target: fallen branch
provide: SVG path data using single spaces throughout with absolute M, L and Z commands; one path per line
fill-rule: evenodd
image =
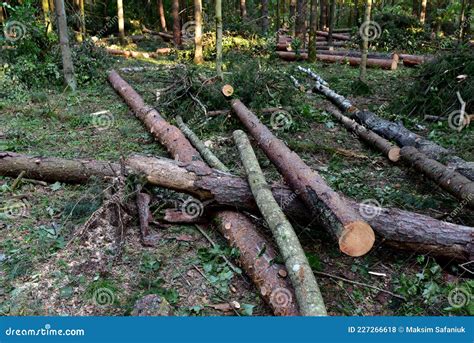
M 269 188 L 254 152 L 247 137 L 243 131 L 238 130 L 234 132 L 233 136 L 240 153 L 241 160 L 244 166 L 254 198 L 263 216 L 270 228 L 280 251 L 294 288 L 298 304 L 302 315 L 309 316 L 326 316 L 327 313 L 321 293 L 304 251 L 293 228 L 283 213 L 278 204 L 273 197 L 272 193 Z

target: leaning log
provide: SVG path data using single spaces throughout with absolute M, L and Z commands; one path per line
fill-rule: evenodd
M 346 56 L 332 55 L 317 54 L 316 58 L 321 61 L 331 63 L 348 63 L 352 66 L 359 66 L 362 58 Z M 367 66 L 389 70 L 393 70 L 397 69 L 398 64 L 397 60 L 393 59 L 390 60 L 386 59 L 377 59 L 369 58 L 367 61 Z M 308 54 L 303 52 L 304 53 L 297 54 L 293 52 L 286 51 L 276 51 L 277 55 L 282 59 L 288 61 L 292 61 L 305 60 L 308 58 Z
M 413 146 L 430 158 L 447 164 L 448 168 L 455 170 L 469 179 L 474 182 L 474 163 L 465 161 L 465 160 L 455 155 L 449 150 L 405 128 L 402 123 L 397 123 L 381 118 L 372 112 L 359 109 L 355 106 L 346 98 L 315 79 L 315 89 L 319 92 L 324 95 L 342 111 L 346 113 L 349 117 L 354 119 L 370 130 L 389 140 L 393 141 L 402 147 L 407 146 Z M 304 72 L 310 76 L 314 74 L 310 69 L 299 67 L 298 69 Z
M 424 174 L 429 178 L 434 181 L 443 189 L 457 198 L 462 201 L 465 201 L 470 208 L 474 209 L 474 183 L 462 175 L 452 170 L 450 170 L 442 164 L 434 160 L 430 159 L 424 154 L 420 152 L 415 148 L 411 146 L 406 146 L 401 149 L 400 153 L 401 159 L 417 170 Z
M 241 161 L 246 172 L 251 190 L 261 214 L 266 221 L 274 237 L 285 264 L 287 270 L 295 291 L 297 301 L 302 315 L 307 316 L 327 316 L 327 311 L 319 287 L 297 235 L 276 201 L 266 181 L 255 154 L 245 133 L 241 129 L 233 132 L 234 139 L 240 153 Z
M 149 130 L 161 144 L 167 148 L 170 154 L 175 160 L 186 163 L 192 163 L 209 172 L 211 169 L 203 162 L 199 153 L 191 144 L 180 130 L 176 127 L 170 124 L 153 108 L 146 105 L 144 101 L 134 89 L 114 71 L 109 73 L 109 80 L 114 89 L 118 92 L 133 111 L 138 118 L 143 121 Z M 252 279 L 256 286 L 259 287 L 264 285 L 271 286 L 270 289 L 260 290 L 264 300 L 269 304 L 275 314 L 280 315 L 298 315 L 294 302 L 289 302 L 283 307 L 277 307 L 271 301 L 271 295 L 281 286 L 281 281 L 276 268 L 271 267 L 272 260 L 263 260 L 259 259 L 258 251 L 250 250 L 249 246 L 255 247 L 255 243 L 250 240 L 252 235 L 246 236 L 239 235 L 227 236 L 230 246 L 235 246 L 240 250 L 246 250 L 254 253 L 239 256 L 239 261 L 247 275 L 257 277 Z M 225 223 L 228 224 L 229 216 L 221 212 L 217 212 L 215 219 L 219 223 L 218 227 L 223 235 L 226 231 Z M 245 215 L 235 212 L 232 217 L 237 219 L 234 226 L 238 226 L 241 223 L 248 222 Z M 254 274 L 253 270 L 262 268 L 262 262 L 269 271 L 262 275 L 258 275 Z M 247 229 L 254 232 L 254 236 L 259 235 L 256 226 L 248 224 Z M 272 246 L 271 242 L 267 241 L 261 236 L 266 246 Z M 257 278 L 266 277 L 268 278 L 263 282 Z M 280 269 L 285 268 L 282 265 Z
M 180 163 L 169 159 L 138 156 L 130 156 L 123 164 L 104 161 L 84 160 L 72 160 L 30 156 L 9 152 L 0 152 L 0 176 L 16 177 L 25 170 L 24 177 L 52 182 L 84 183 L 93 178 L 110 179 L 123 174 L 135 173 L 144 176 L 151 184 L 189 194 L 203 201 L 208 201 L 216 206 L 235 208 L 255 213 L 258 211 L 247 182 L 243 179 L 230 174 L 189 164 Z M 463 261 L 474 259 L 474 228 L 437 220 L 428 216 L 393 208 L 380 208 L 369 205 L 360 204 L 353 200 L 344 198 L 353 211 L 359 211 L 362 207 L 365 212 L 373 214 L 367 220 L 383 243 L 400 249 L 415 251 L 420 254 L 428 254 L 432 256 Z M 308 225 L 308 211 L 296 193 L 285 186 L 276 184 L 271 186 L 273 195 L 288 218 L 304 226 Z M 267 289 L 265 293 L 271 292 Z
M 298 193 L 309 208 L 313 210 L 316 218 L 337 240 L 341 251 L 350 256 L 360 256 L 366 254 L 373 246 L 375 237 L 372 228 L 354 211 L 348 207 L 343 199 L 333 190 L 329 187 L 321 176 L 310 168 L 299 156 L 288 148 L 282 141 L 275 137 L 267 127 L 261 123 L 257 117 L 238 99 L 232 99 L 231 105 L 234 112 L 258 143 L 267 156 L 277 168 L 291 187 Z
M 400 155 L 400 148 L 394 145 L 385 139 L 373 132 L 367 129 L 353 120 L 343 115 L 341 112 L 334 108 L 329 108 L 326 109 L 340 122 L 349 130 L 357 135 L 357 136 L 370 145 L 375 147 L 385 155 L 390 161 L 395 162 L 399 161 Z

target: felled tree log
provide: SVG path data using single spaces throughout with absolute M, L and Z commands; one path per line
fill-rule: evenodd
M 232 175 L 190 164 L 184 164 L 169 159 L 138 156 L 131 156 L 123 164 L 89 160 L 71 160 L 30 156 L 4 151 L 0 156 L 0 175 L 14 177 L 25 171 L 24 177 L 52 182 L 83 183 L 93 178 L 103 178 L 108 179 L 133 172 L 144 176 L 151 184 L 189 194 L 203 201 L 212 201 L 212 204 L 254 212 L 258 211 L 248 184 L 244 179 Z M 393 208 L 378 208 L 370 205 L 362 205 L 348 198 L 344 199 L 353 211 L 358 211 L 364 206 L 365 211 L 375 214 L 367 220 L 384 243 L 400 249 L 416 251 L 421 254 L 426 253 L 435 256 L 462 261 L 474 259 L 474 228 L 437 220 L 428 216 Z M 298 195 L 287 187 L 280 185 L 271 185 L 272 193 L 282 209 L 289 218 L 304 225 L 308 225 L 308 212 Z
M 317 54 L 316 58 L 321 61 L 331 63 L 343 63 L 348 62 L 352 66 L 356 66 L 360 65 L 361 58 L 357 57 L 342 56 L 334 55 L 329 55 Z M 377 59 L 369 58 L 367 61 L 367 67 L 375 67 L 383 69 L 392 70 L 397 69 L 398 63 L 395 59 L 390 60 L 386 59 Z M 306 60 L 308 58 L 308 54 L 303 52 L 304 53 L 297 54 L 293 52 L 286 51 L 276 51 L 277 55 L 282 59 L 288 61 Z
M 242 163 L 246 172 L 252 193 L 259 209 L 271 230 L 283 259 L 295 291 L 297 301 L 302 315 L 307 316 L 327 316 L 327 311 L 318 284 L 307 259 L 304 251 L 292 226 L 283 213 L 278 204 L 275 200 L 262 172 L 255 154 L 246 135 L 243 131 L 237 130 L 233 135 L 236 144 L 239 150 Z
M 374 146 L 386 156 L 393 162 L 397 162 L 400 157 L 400 148 L 394 145 L 385 139 L 381 137 L 375 133 L 367 129 L 353 120 L 345 116 L 339 111 L 333 108 L 327 108 L 329 112 L 349 130 L 355 133 L 359 137 L 367 143 L 372 146 Z
M 405 66 L 415 66 L 429 61 L 433 59 L 433 57 L 431 56 L 418 55 L 400 54 L 399 56 Z
M 231 114 L 231 110 L 227 109 L 223 110 L 208 111 L 206 116 L 213 116 L 226 115 Z M 267 107 L 269 108 L 264 108 L 257 110 L 251 110 L 253 111 L 263 113 L 271 113 L 280 111 L 284 110 L 284 108 L 276 107 Z
M 349 35 L 333 33 L 332 35 L 333 39 L 339 40 L 348 41 L 351 39 Z M 328 32 L 322 31 L 317 31 L 316 33 L 318 36 L 325 37 L 327 38 L 329 34 Z
M 233 99 L 231 103 L 232 108 L 238 117 L 257 142 L 267 156 L 277 168 L 291 187 L 298 193 L 309 208 L 313 210 L 317 220 L 337 239 L 341 251 L 350 256 L 360 256 L 366 254 L 373 246 L 375 237 L 372 228 L 360 216 L 357 212 L 348 207 L 343 199 L 329 187 L 321 176 L 304 163 L 299 156 L 288 148 L 282 141 L 275 137 L 267 127 L 261 123 L 255 115 L 238 99 Z
M 162 55 L 166 55 L 170 53 L 172 49 L 168 48 L 160 48 L 158 49 L 154 52 L 142 52 L 125 50 L 109 48 L 106 48 L 107 53 L 113 55 L 136 58 L 156 58 Z
M 178 161 L 186 163 L 191 163 L 210 173 L 211 169 L 202 160 L 199 153 L 190 143 L 178 128 L 170 124 L 154 109 L 146 105 L 141 97 L 114 70 L 109 75 L 109 81 L 130 107 L 135 112 L 136 116 L 142 120 L 153 135 L 166 147 L 173 158 Z M 264 277 L 268 278 L 264 281 L 256 279 L 252 279 L 256 286 L 259 287 L 264 285 L 271 286 L 270 289 L 260 289 L 260 293 L 266 295 L 262 298 L 268 302 L 275 314 L 288 315 L 297 315 L 293 299 L 283 306 L 278 307 L 271 301 L 271 295 L 280 287 L 281 283 L 280 278 L 276 269 L 270 267 L 272 260 L 260 260 L 257 251 L 248 249 L 255 246 L 253 241 L 250 240 L 253 235 L 243 236 L 238 234 L 236 235 L 228 235 L 230 245 L 235 246 L 240 250 L 246 250 L 253 253 L 239 256 L 239 261 L 247 275 L 259 278 Z M 247 230 L 255 232 L 254 236 L 259 235 L 255 225 L 249 225 L 246 215 L 235 212 L 232 216 L 236 221 L 233 225 L 238 226 L 247 221 Z M 223 235 L 226 231 L 225 224 L 229 225 L 229 215 L 217 211 L 215 219 L 219 223 L 218 227 Z M 252 271 L 262 267 L 257 265 L 263 263 L 268 267 L 268 272 L 262 275 L 257 275 Z M 272 245 L 270 241 L 266 241 L 262 235 L 261 239 L 267 247 Z
M 361 53 L 360 51 L 344 50 L 317 50 L 318 55 L 319 54 L 326 55 L 334 55 L 341 56 L 356 57 L 360 58 L 362 54 Z M 395 59 L 398 63 L 399 59 L 399 58 L 398 54 L 392 53 L 394 54 L 378 53 L 368 53 L 368 58 L 371 59 L 385 59 L 390 60 Z
M 389 140 L 396 142 L 400 147 L 409 146 L 413 146 L 430 158 L 446 164 L 450 168 L 460 173 L 472 181 L 474 181 L 474 162 L 468 162 L 457 156 L 453 155 L 451 151 L 407 129 L 401 123 L 397 123 L 378 117 L 374 112 L 360 110 L 356 107 L 345 97 L 337 93 L 326 85 L 324 85 L 315 79 L 315 89 L 324 95 L 342 111 L 347 113 L 349 117 L 354 119 L 370 130 Z M 310 69 L 300 68 L 298 69 L 306 73 L 311 77 Z
M 203 158 L 207 163 L 211 167 L 223 171 L 228 171 L 228 168 L 213 154 L 211 150 L 204 145 L 204 144 L 189 127 L 185 124 L 180 116 L 176 116 L 176 122 L 178 126 L 183 133 L 186 137 L 199 152 Z
M 474 183 L 462 175 L 445 167 L 444 165 L 434 160 L 430 159 L 424 154 L 418 151 L 415 147 L 410 146 L 406 146 L 401 149 L 400 153 L 401 159 L 436 182 L 439 186 L 460 200 L 466 201 L 468 206 L 474 209 Z

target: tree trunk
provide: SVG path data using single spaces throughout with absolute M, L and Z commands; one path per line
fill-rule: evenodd
M 355 25 L 358 26 L 359 26 L 359 0 L 354 0 L 354 10 L 355 14 L 354 12 Z
M 328 41 L 328 45 L 331 46 L 332 46 L 333 42 L 333 32 L 335 23 L 336 9 L 336 0 L 331 0 L 330 8 L 329 23 Z
M 246 273 L 253 278 L 254 283 L 259 287 L 260 293 L 269 304 L 277 315 L 296 315 L 297 311 L 292 298 L 283 305 L 271 301 L 283 282 L 277 273 L 284 267 L 278 265 L 272 266 L 272 259 L 268 259 L 265 253 L 262 258 L 260 249 L 254 245 L 261 241 L 260 248 L 273 246 L 259 234 L 256 227 L 250 222 L 246 216 L 237 212 L 217 212 L 215 218 L 224 237 L 229 240 L 230 245 L 235 246 L 241 251 L 248 252 L 240 257 L 240 261 Z M 194 149 L 180 130 L 163 119 L 155 109 L 146 105 L 143 100 L 114 70 L 109 75 L 109 81 L 114 88 L 122 97 L 134 112 L 143 122 L 160 143 L 166 147 L 172 157 L 181 162 L 192 163 L 193 168 L 198 168 L 205 174 L 213 171 L 202 160 L 198 151 Z M 169 182 L 171 178 L 170 188 L 176 188 L 184 182 L 177 179 L 178 171 L 172 171 L 171 174 L 165 174 Z M 143 170 L 152 167 L 151 171 L 155 168 L 151 163 L 141 161 L 130 162 L 131 166 Z M 242 225 L 246 225 L 247 236 L 241 235 L 238 230 L 242 231 Z M 261 271 L 266 268 L 266 273 L 256 274 L 256 271 Z M 155 179 L 154 175 L 149 179 Z M 258 241 L 252 241 L 254 237 Z M 267 278 L 261 281 L 263 277 Z
M 297 13 L 296 20 L 295 33 L 295 37 L 301 40 L 302 44 L 302 48 L 306 46 L 305 36 L 306 38 L 306 27 L 305 23 L 306 17 L 306 0 L 297 0 Z
M 355 57 L 342 56 L 325 54 L 317 54 L 316 56 L 317 60 L 330 63 L 344 63 L 348 62 L 352 66 L 357 66 L 361 64 L 361 58 Z M 398 65 L 397 61 L 393 59 L 392 60 L 384 59 L 367 59 L 366 66 L 371 67 L 384 69 L 391 70 L 396 70 Z M 287 61 L 307 60 L 308 54 L 303 52 L 298 54 L 294 52 L 284 51 L 276 51 L 279 57 Z
M 327 16 L 324 14 L 326 14 L 327 0 L 320 0 L 320 19 L 319 26 L 320 30 L 324 30 L 326 28 L 327 24 Z
M 47 28 L 47 32 L 48 34 L 52 32 L 52 24 L 50 16 L 50 11 L 49 0 L 42 0 L 42 8 L 44 17 L 45 25 Z M 3 25 L 3 8 L 0 8 L 0 17 L 0 21 Z
M 367 0 L 365 9 L 365 13 L 364 18 L 361 50 L 360 73 L 359 78 L 361 82 L 366 82 L 367 72 L 368 49 L 369 29 L 369 25 L 371 14 L 372 0 Z
M 318 6 L 317 1 L 319 0 L 311 0 L 310 15 L 310 20 L 309 41 L 309 45 L 308 49 L 309 51 L 308 58 L 309 62 L 315 63 L 314 62 L 316 61 L 317 47 L 317 33 L 316 35 L 317 27 L 317 21 L 318 15 L 317 10 Z
M 374 241 L 374 233 L 371 227 L 355 212 L 351 210 L 340 196 L 329 187 L 321 176 L 304 163 L 298 155 L 292 151 L 280 140 L 274 136 L 266 126 L 262 124 L 254 114 L 248 110 L 246 106 L 237 99 L 231 101 L 232 108 L 240 120 L 256 140 L 267 156 L 278 169 L 288 183 L 303 200 L 309 208 L 313 210 L 315 218 L 323 226 L 337 239 L 341 251 L 350 256 L 361 256 L 365 254 L 372 248 Z
M 339 34 L 333 33 L 332 35 L 333 39 L 346 41 L 350 41 L 351 39 L 349 35 L 345 34 Z M 315 33 L 319 36 L 326 37 L 329 41 L 329 32 L 322 31 L 318 31 Z
M 125 43 L 125 31 L 124 26 L 125 28 L 124 20 L 123 1 L 124 0 L 117 0 L 118 18 L 118 22 L 119 34 L 120 41 L 122 45 Z
M 216 169 L 226 172 L 229 171 L 227 167 L 213 154 L 211 150 L 204 145 L 204 144 L 189 127 L 185 124 L 180 116 L 176 116 L 176 121 L 179 128 L 200 154 L 209 166 Z
M 370 130 L 389 140 L 393 141 L 402 147 L 409 146 L 413 146 L 428 157 L 438 161 L 447 163 L 447 167 L 463 175 L 470 180 L 474 182 L 474 166 L 470 163 L 457 156 L 453 155 L 451 151 L 407 129 L 400 123 L 395 123 L 379 117 L 374 113 L 369 111 L 362 111 L 353 105 L 349 100 L 335 92 L 327 86 L 320 84 L 317 79 L 315 88 L 332 102 L 342 111 L 348 114 L 348 116 L 356 120 Z
M 462 42 L 464 38 L 465 26 L 469 25 L 469 24 L 466 20 L 465 14 L 466 10 L 466 0 L 462 0 L 461 11 L 460 9 L 459 19 L 458 38 L 459 43 L 463 43 Z
M 427 0 L 421 0 L 421 8 L 420 15 L 419 19 L 421 24 L 425 24 L 426 18 Z
M 233 136 L 240 153 L 240 157 L 247 175 L 251 190 L 259 209 L 267 223 L 277 244 L 295 291 L 297 302 L 302 315 L 307 316 L 326 316 L 327 312 L 324 303 L 320 290 L 304 251 L 293 228 L 275 200 L 262 172 L 255 154 L 246 135 L 243 131 L 238 130 L 234 132 Z
M 357 123 L 352 119 L 345 116 L 335 108 L 327 108 L 328 111 L 349 130 L 355 133 L 359 137 L 367 143 L 372 146 L 374 146 L 386 156 L 390 161 L 395 162 L 399 161 L 400 155 L 400 148 L 394 145 L 380 136 L 373 132 L 367 129 L 363 126 Z
M 175 47 L 180 47 L 182 42 L 181 41 L 181 31 L 180 16 L 179 9 L 180 11 L 179 4 L 179 0 L 172 0 L 172 6 L 173 28 L 173 40 Z
M 216 31 L 216 68 L 217 76 L 223 81 L 222 62 L 222 40 L 223 32 L 222 9 L 222 0 L 215 0 L 215 9 Z
M 194 39 L 195 43 L 194 64 L 201 64 L 204 62 L 203 55 L 202 28 L 203 21 L 202 16 L 202 0 L 194 0 L 194 5 L 195 27 L 195 35 Z
M 420 16 L 419 15 L 419 5 L 418 0 L 412 0 L 412 14 L 416 17 Z
M 85 13 L 84 0 L 79 0 L 80 19 L 81 30 L 81 34 L 82 40 L 83 42 L 86 38 L 86 28 Z
M 262 26 L 262 32 L 264 35 L 268 32 L 269 22 L 269 11 L 268 7 L 269 5 L 268 1 L 270 0 L 261 0 L 261 6 Z
M 246 4 L 246 0 L 240 0 L 240 11 L 241 17 L 243 20 L 247 18 L 247 11 Z
M 193 164 L 184 164 L 168 159 L 137 156 L 127 158 L 124 169 L 121 164 L 103 161 L 81 160 L 69 160 L 58 158 L 45 158 L 28 156 L 9 152 L 0 152 L 0 175 L 4 176 L 17 177 L 22 171 L 26 172 L 24 177 L 52 182 L 84 183 L 95 177 L 110 179 L 118 176 L 124 171 L 126 175 L 132 171 L 140 175 L 144 175 L 151 184 L 189 194 L 203 201 L 208 200 L 212 203 L 231 208 L 237 208 L 254 213 L 258 211 L 248 184 L 244 179 L 214 170 L 210 172 L 207 168 Z M 420 254 L 428 253 L 433 256 L 461 261 L 472 260 L 474 256 L 474 228 L 440 221 L 424 215 L 393 208 L 378 208 L 370 205 L 360 204 L 348 198 L 344 198 L 354 212 L 363 209 L 368 213 L 375 213 L 367 221 L 375 229 L 378 236 L 386 244 L 404 250 L 413 250 Z M 298 195 L 285 186 L 275 184 L 271 186 L 274 197 L 288 217 L 304 226 L 308 225 L 308 212 Z M 454 210 L 451 216 L 456 216 L 460 210 Z
M 157 6 L 161 29 L 163 32 L 167 32 L 167 27 L 165 13 L 164 9 L 163 0 L 157 0 Z
M 295 25 L 297 17 L 296 14 L 296 1 L 298 0 L 290 0 L 289 13 L 289 31 L 291 36 L 294 36 L 295 32 Z
M 450 170 L 440 163 L 434 160 L 430 159 L 425 155 L 412 146 L 406 146 L 401 149 L 400 153 L 401 159 L 417 170 L 424 174 L 442 188 L 460 200 L 465 201 L 468 206 L 474 209 L 474 183 L 465 177 L 456 172 Z
M 71 90 L 76 91 L 77 85 L 74 73 L 74 67 L 71 54 L 69 43 L 67 23 L 64 5 L 64 0 L 55 0 L 55 7 L 56 11 L 59 42 L 61 49 L 62 60 L 63 68 L 63 74 L 66 84 Z

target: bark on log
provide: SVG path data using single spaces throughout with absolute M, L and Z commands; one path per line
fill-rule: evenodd
M 356 57 L 360 58 L 362 56 L 361 55 L 360 51 L 344 50 L 317 50 L 317 53 L 325 55 L 334 55 L 341 56 Z M 395 59 L 398 63 L 399 59 L 399 58 L 398 54 L 392 53 L 394 54 L 376 53 L 368 53 L 368 58 L 371 59 L 385 59 L 390 60 Z
M 386 156 L 387 156 L 390 161 L 395 162 L 399 161 L 400 155 L 400 148 L 394 145 L 380 136 L 373 132 L 367 129 L 353 120 L 343 115 L 341 112 L 334 108 L 328 107 L 328 111 L 349 130 L 355 133 L 359 137 L 367 143 L 372 146 L 374 146 Z
M 396 123 L 379 117 L 373 112 L 360 110 L 351 103 L 348 99 L 332 90 L 326 85 L 322 84 L 316 79 L 315 89 L 324 95 L 342 111 L 348 114 L 349 117 L 354 119 L 370 130 L 389 140 L 396 142 L 400 147 L 409 146 L 413 146 L 428 157 L 442 163 L 446 163 L 448 167 L 467 177 L 469 180 L 474 181 L 474 162 L 468 162 L 457 156 L 453 155 L 451 151 L 407 129 L 400 123 Z M 306 73 L 311 77 L 311 69 L 297 68 Z
M 431 56 L 418 55 L 400 54 L 399 57 L 403 62 L 404 65 L 409 67 L 419 65 L 426 62 L 430 61 L 434 58 Z
M 211 150 L 204 145 L 204 144 L 189 127 L 185 124 L 180 116 L 176 116 L 176 122 L 178 126 L 183 133 L 186 137 L 199 152 L 203 158 L 207 163 L 211 167 L 225 172 L 229 171 L 227 167 L 213 154 Z
M 333 39 L 338 40 L 346 41 L 350 41 L 351 40 L 350 36 L 343 34 L 333 33 L 332 35 Z M 327 38 L 329 35 L 329 33 L 324 31 L 317 31 L 316 33 L 318 36 Z
M 139 118 L 143 121 L 152 134 L 167 148 L 170 154 L 175 160 L 186 163 L 192 163 L 204 171 L 209 173 L 212 169 L 207 166 L 202 160 L 199 153 L 190 143 L 178 128 L 170 124 L 164 119 L 160 115 L 156 110 L 146 105 L 141 97 L 113 70 L 109 75 L 109 80 L 113 86 Z M 264 300 L 269 301 L 269 304 L 275 314 L 290 315 L 298 315 L 293 299 L 289 302 L 285 304 L 284 308 L 275 306 L 271 301 L 270 295 L 274 293 L 279 287 L 281 283 L 279 276 L 270 266 L 272 261 L 269 260 L 265 263 L 259 260 L 258 252 L 254 254 L 240 255 L 239 260 L 245 272 L 250 276 L 257 287 L 262 285 L 271 286 L 269 296 L 264 296 Z M 251 239 L 251 235 L 245 236 L 237 234 L 230 237 L 229 245 L 238 247 L 239 250 L 248 250 L 247 246 L 256 244 Z M 235 212 L 232 216 L 236 221 L 230 225 L 238 226 L 242 223 L 247 222 L 247 231 L 254 231 L 254 236 L 258 235 L 257 229 L 255 225 L 250 225 L 245 215 Z M 229 215 L 221 212 L 217 212 L 215 218 L 220 225 L 217 226 L 223 235 L 226 230 L 225 224 L 229 225 Z M 263 263 L 269 271 L 259 276 L 253 272 Z M 261 240 L 265 241 L 265 246 L 270 246 L 273 244 L 261 235 Z M 260 289 L 260 294 L 267 294 L 267 289 L 264 290 Z M 267 277 L 265 281 L 258 280 L 263 277 Z M 170 178 L 176 175 L 169 175 Z
M 267 127 L 261 123 L 255 115 L 238 99 L 233 99 L 231 103 L 232 108 L 243 124 L 256 140 L 267 156 L 281 173 L 290 185 L 302 198 L 310 209 L 314 210 L 317 220 L 337 239 L 341 251 L 350 256 L 360 256 L 366 254 L 373 246 L 375 237 L 372 228 L 365 221 L 361 219 L 360 215 L 348 207 L 343 199 L 327 185 L 323 178 L 303 162 L 299 156 L 288 148 L 282 141 L 275 137 Z
M 460 200 L 465 201 L 470 208 L 474 209 L 474 183 L 462 175 L 454 171 L 450 170 L 442 164 L 432 159 L 427 158 L 426 155 L 420 152 L 415 148 L 411 146 L 406 146 L 401 149 L 400 153 L 401 159 L 417 170 L 421 172 L 434 181 L 442 188 Z
M 285 110 L 284 108 L 276 107 L 269 107 L 267 108 L 257 109 L 253 109 L 251 110 L 255 112 L 266 113 L 271 113 Z M 209 111 L 207 112 L 207 116 L 209 116 L 214 117 L 212 116 L 226 115 L 231 114 L 232 111 L 229 109 L 225 109 L 227 110 L 221 110 Z
M 25 177 L 52 182 L 84 183 L 94 177 L 108 179 L 120 175 L 122 171 L 126 174 L 134 172 L 145 176 L 149 182 L 160 187 L 169 188 L 192 195 L 203 201 L 211 201 L 210 206 L 222 206 L 254 212 L 258 211 L 247 182 L 241 178 L 214 170 L 207 171 L 201 167 L 190 164 L 185 164 L 167 159 L 138 156 L 132 156 L 127 159 L 123 167 L 119 164 L 102 161 L 84 160 L 71 160 L 30 156 L 9 152 L 0 153 L 0 175 L 14 177 L 25 171 Z M 425 253 L 437 257 L 464 261 L 474 259 L 474 228 L 454 224 L 437 220 L 428 216 L 393 208 L 381 208 L 365 205 L 365 211 L 376 214 L 367 220 L 385 244 L 404 250 L 414 250 L 421 254 Z M 303 225 L 308 225 L 307 209 L 298 196 L 286 186 L 272 185 L 272 193 L 287 217 Z M 363 205 L 351 199 L 344 198 L 353 211 L 359 211 Z
M 247 137 L 243 131 L 238 130 L 233 133 L 234 139 L 240 153 L 240 157 L 247 175 L 251 190 L 260 211 L 270 228 L 274 237 L 285 264 L 290 279 L 294 288 L 298 305 L 302 315 L 307 316 L 327 316 L 327 311 L 318 284 L 307 259 L 304 251 L 293 228 L 285 216 L 274 198 L 261 169 L 256 156 Z
M 355 66 L 360 65 L 361 58 L 344 56 L 333 55 L 317 54 L 316 58 L 321 61 L 331 63 L 342 63 L 349 62 L 350 66 Z M 377 59 L 369 58 L 367 61 L 367 66 L 390 70 L 396 70 L 398 65 L 397 61 L 394 59 L 390 60 L 386 59 Z M 306 60 L 308 57 L 307 53 L 295 54 L 297 53 L 286 51 L 277 51 L 278 56 L 282 59 L 287 61 Z

